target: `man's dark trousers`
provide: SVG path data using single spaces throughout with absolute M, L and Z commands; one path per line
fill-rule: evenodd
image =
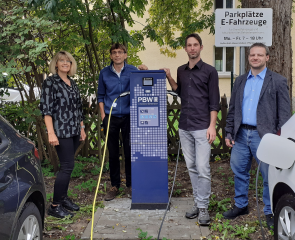
M 108 138 L 108 142 L 107 144 L 109 152 L 109 163 L 110 171 L 111 185 L 119 188 L 121 180 L 120 179 L 120 172 L 119 149 L 119 134 L 121 129 L 125 161 L 126 186 L 131 187 L 131 159 L 130 136 L 130 115 L 126 115 L 122 117 L 111 116 Z M 107 129 L 109 116 L 107 113 L 103 121 L 104 130 L 105 136 Z

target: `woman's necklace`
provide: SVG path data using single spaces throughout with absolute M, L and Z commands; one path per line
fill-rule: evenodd
M 71 86 L 71 83 L 69 79 L 68 78 L 66 79 L 62 79 L 67 85 Z

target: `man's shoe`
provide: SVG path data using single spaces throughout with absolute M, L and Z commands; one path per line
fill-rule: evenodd
M 199 225 L 204 226 L 208 226 L 210 223 L 210 217 L 207 209 L 205 208 L 199 208 L 199 214 L 198 221 Z
M 196 202 L 190 211 L 186 212 L 185 217 L 189 219 L 193 219 L 197 217 L 198 217 L 199 213 L 199 207 L 198 209 Z
M 67 210 L 74 211 L 79 211 L 80 207 L 76 204 L 72 202 L 72 201 L 69 197 L 65 197 L 62 201 L 61 203 L 63 207 L 67 209 Z
M 273 214 L 269 214 L 265 216 L 266 218 L 267 225 L 268 229 L 273 229 L 274 225 L 274 218 Z
M 106 195 L 104 199 L 105 201 L 109 201 L 112 200 L 118 195 L 119 191 L 117 188 L 118 187 L 113 186 L 110 190 Z
M 231 209 L 223 213 L 224 218 L 227 219 L 235 219 L 237 216 L 249 214 L 248 206 L 247 206 L 243 208 L 238 208 L 238 207 L 234 205 L 235 206 Z
M 48 215 L 58 218 L 64 218 L 68 216 L 73 217 L 74 215 L 73 213 L 69 212 L 60 204 L 55 207 L 54 208 L 51 204 L 50 206 L 47 213 L 48 213 Z
M 127 187 L 126 192 L 127 197 L 131 199 L 132 199 L 132 187 L 130 186 L 131 187 Z

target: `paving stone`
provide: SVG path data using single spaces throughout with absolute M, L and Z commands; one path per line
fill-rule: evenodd
M 209 229 L 209 227 L 204 226 L 200 226 L 201 237 L 202 236 L 207 236 L 211 233 Z
M 130 210 L 131 203 L 131 199 L 115 199 L 109 202 L 104 202 L 105 206 L 105 209 L 100 209 L 95 213 L 94 230 L 94 239 L 113 239 L 117 240 L 122 239 L 138 239 L 139 232 L 136 228 L 140 228 L 143 232 L 147 232 L 149 237 L 150 236 L 157 238 L 159 229 L 166 210 Z M 200 236 L 207 236 L 210 232 L 208 228 L 204 227 L 201 228 L 195 224 L 196 219 L 187 219 L 184 217 L 186 209 L 189 209 L 193 204 L 192 198 L 173 198 L 170 210 L 167 212 L 165 220 L 162 227 L 160 239 L 164 237 L 171 239 L 200 239 Z M 90 232 L 91 224 L 89 223 L 81 239 L 90 239 Z
M 103 239 L 105 240 L 110 239 L 114 239 L 118 240 L 120 239 L 124 240 L 122 239 L 128 239 L 125 237 L 128 237 L 121 234 L 94 234 L 93 237 L 95 239 Z M 135 235 L 134 237 L 130 238 L 131 239 L 136 239 Z
M 176 204 L 178 205 L 174 205 L 174 207 L 175 209 L 183 211 L 184 215 L 185 213 L 185 212 L 191 209 L 193 205 L 188 205 Z
M 171 238 L 174 239 L 190 239 L 190 234 L 188 232 L 184 231 L 175 230 L 171 230 L 169 234 L 168 233 L 168 238 L 171 239 Z
M 191 234 L 191 239 L 194 240 L 200 240 L 201 238 L 200 232 L 195 233 Z

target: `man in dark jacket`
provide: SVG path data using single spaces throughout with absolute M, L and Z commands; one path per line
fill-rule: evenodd
M 105 197 L 106 202 L 114 199 L 119 192 L 120 182 L 121 182 L 120 175 L 119 146 L 119 133 L 122 133 L 125 162 L 126 185 L 127 189 L 127 193 L 131 198 L 131 160 L 130 137 L 130 95 L 120 98 L 113 104 L 113 102 L 121 93 L 130 91 L 130 73 L 139 69 L 131 65 L 126 64 L 125 62 L 127 55 L 126 47 L 121 44 L 117 43 L 112 45 L 110 52 L 110 57 L 112 61 L 110 66 L 106 67 L 100 72 L 98 90 L 98 101 L 105 132 L 107 128 L 110 110 L 113 105 L 109 129 L 108 142 L 110 175 L 112 187 Z M 148 70 L 144 64 L 137 67 L 141 70 Z
M 267 133 L 276 133 L 281 127 L 290 117 L 290 101 L 288 92 L 287 79 L 280 75 L 267 69 L 266 63 L 269 59 L 269 51 L 268 47 L 261 43 L 255 43 L 250 47 L 248 59 L 251 68 L 249 72 L 237 78 L 235 82 L 231 98 L 225 131 L 227 135 L 225 140 L 228 147 L 232 147 L 231 158 L 231 167 L 235 175 L 235 203 L 234 207 L 223 214 L 226 219 L 233 219 L 240 215 L 248 214 L 248 201 L 249 173 L 251 166 L 253 155 L 258 163 L 259 161 L 256 155 L 257 149 L 262 137 Z M 264 212 L 266 216 L 267 224 L 269 228 L 274 225 L 273 215 L 270 204 L 270 200 L 268 184 L 268 164 L 261 162 L 260 170 L 263 178 L 263 200 L 265 205 Z

